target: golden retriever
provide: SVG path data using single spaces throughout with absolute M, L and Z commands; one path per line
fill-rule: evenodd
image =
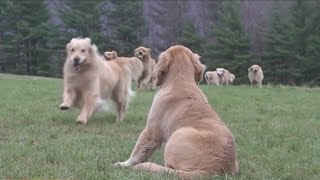
M 218 85 L 228 85 L 230 81 L 230 75 L 231 73 L 227 70 L 223 68 L 217 68 L 216 70 L 218 77 L 219 80 L 217 81 L 219 82 Z
M 262 81 L 264 77 L 262 69 L 259 65 L 252 65 L 248 70 L 248 75 L 251 85 L 252 86 L 256 85 L 260 87 L 261 89 L 262 87 Z
M 132 152 L 130 157 L 127 161 L 115 163 L 115 166 L 128 167 L 139 170 L 144 170 L 158 172 L 169 172 L 174 173 L 183 178 L 192 178 L 193 176 L 214 175 L 222 175 L 225 173 L 237 174 L 238 170 L 238 165 L 236 157 L 236 145 L 232 133 L 209 104 L 206 97 L 202 92 L 198 85 L 202 78 L 206 67 L 200 63 L 199 56 L 197 56 L 189 49 L 183 46 L 177 45 L 171 47 L 164 52 L 160 54 L 159 61 L 157 65 L 157 84 L 160 88 L 154 98 L 148 117 L 146 126 L 142 132 Z M 166 143 L 164 153 L 164 166 L 149 162 L 145 162 L 162 143 Z
M 208 85 L 209 84 L 213 84 L 217 85 L 219 84 L 219 80 L 218 75 L 216 71 L 208 71 L 206 72 L 205 73 L 205 79 Z
M 155 60 L 151 58 L 151 53 L 150 55 L 151 50 L 150 48 L 140 47 L 139 47 L 135 49 L 134 52 L 135 57 L 139 58 L 143 63 L 144 69 L 141 77 L 139 78 L 138 83 L 138 89 L 141 89 L 149 84 L 151 84 L 151 89 L 153 89 L 155 88 L 155 84 L 156 76 L 154 70 L 156 64 Z
M 105 59 L 109 61 L 110 60 L 116 59 L 118 56 L 117 57 L 117 52 L 115 51 L 107 51 L 103 53 L 105 54 L 104 55 Z
M 136 62 L 125 61 L 121 60 L 117 61 L 105 61 L 103 56 L 99 54 L 96 46 L 91 44 L 91 38 L 73 38 L 66 46 L 67 57 L 65 62 L 63 71 L 64 79 L 63 103 L 59 105 L 61 110 L 66 110 L 72 107 L 80 108 L 80 114 L 77 119 L 77 123 L 86 124 L 94 111 L 103 109 L 107 105 L 114 105 L 117 113 L 117 121 L 121 122 L 127 109 L 130 98 L 132 94 L 131 88 L 132 76 L 140 76 L 142 72 L 143 66 L 141 62 L 136 59 Z M 134 74 L 139 66 L 141 70 L 139 74 Z

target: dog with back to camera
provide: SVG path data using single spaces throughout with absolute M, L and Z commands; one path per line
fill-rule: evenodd
M 196 176 L 217 175 L 223 175 L 229 173 L 233 175 L 237 173 L 239 169 L 236 156 L 236 145 L 232 133 L 209 104 L 207 99 L 199 87 L 199 82 L 201 82 L 206 68 L 199 60 L 200 57 L 184 46 L 177 45 L 171 47 L 164 52 L 160 54 L 159 61 L 156 66 L 157 84 L 160 88 L 155 95 L 148 117 L 146 126 L 140 135 L 138 140 L 128 160 L 121 162 L 115 163 L 115 166 L 127 167 L 131 167 L 135 170 L 142 170 L 156 172 L 166 172 L 175 174 L 183 178 L 192 178 Z M 160 148 L 162 144 L 165 144 L 164 153 L 164 166 L 150 162 L 146 162 L 156 149 Z

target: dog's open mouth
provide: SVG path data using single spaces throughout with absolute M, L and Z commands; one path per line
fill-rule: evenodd
M 86 60 L 81 61 L 83 62 L 78 61 L 74 61 L 73 64 L 73 68 L 77 71 L 81 70 L 80 69 L 81 64 Z

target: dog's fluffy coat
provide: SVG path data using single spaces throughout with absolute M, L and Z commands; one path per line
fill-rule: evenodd
M 99 54 L 96 46 L 91 44 L 91 38 L 73 38 L 66 47 L 67 55 L 63 70 L 64 76 L 64 84 L 63 101 L 60 107 L 61 110 L 65 110 L 74 107 L 80 108 L 80 114 L 76 121 L 83 124 L 87 123 L 94 111 L 99 109 L 110 102 L 114 105 L 117 113 L 117 121 L 122 121 L 126 112 L 131 95 L 132 97 L 131 85 L 132 79 L 140 77 L 142 72 L 143 66 L 139 59 L 110 61 L 105 61 L 103 56 Z
M 142 74 L 138 81 L 138 89 L 142 89 L 143 87 L 144 86 L 151 85 L 151 89 L 154 89 L 155 85 L 156 76 L 154 71 L 156 63 L 154 59 L 151 58 L 151 53 L 150 55 L 151 50 L 150 48 L 140 47 L 139 47 L 135 49 L 134 52 L 135 57 L 139 58 L 142 62 L 144 67 Z
M 260 87 L 261 89 L 262 87 L 262 81 L 264 77 L 264 75 L 262 69 L 259 65 L 252 65 L 248 70 L 248 75 L 251 85 L 252 86 L 256 85 Z
M 139 169 L 158 172 L 168 172 L 175 173 L 181 177 L 188 178 L 200 175 L 220 175 L 226 173 L 236 174 L 238 171 L 238 164 L 236 158 L 236 147 L 232 133 L 208 103 L 207 99 L 197 84 L 202 80 L 205 69 L 205 66 L 201 64 L 198 56 L 185 47 L 177 45 L 170 48 L 161 54 L 157 66 L 157 83 L 160 87 L 154 98 L 148 117 L 147 124 L 140 136 L 130 157 L 127 161 L 115 163 L 116 166 L 129 167 L 133 167 L 133 169 Z M 146 162 L 155 150 L 160 147 L 164 141 L 166 144 L 164 154 L 164 166 L 158 165 L 150 162 Z

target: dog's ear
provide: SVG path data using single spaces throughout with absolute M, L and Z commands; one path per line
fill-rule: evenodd
M 118 56 L 117 57 L 117 52 L 116 51 L 112 51 L 113 55 L 113 58 L 117 58 Z
M 253 67 L 248 68 L 248 72 L 249 72 L 253 69 L 252 68 Z
M 146 49 L 150 52 L 153 51 L 149 48 Z
M 83 39 L 88 42 L 90 45 L 91 43 L 91 39 L 87 37 Z
M 156 82 L 156 86 L 160 86 L 163 82 L 166 74 L 168 71 L 170 67 L 169 67 L 172 61 L 171 56 L 166 52 L 162 52 L 159 56 L 159 60 L 156 66 L 156 74 L 157 78 Z
M 196 83 L 200 84 L 199 83 L 203 80 L 204 73 L 206 69 L 206 66 L 202 64 L 201 65 L 200 58 L 202 56 L 197 55 L 199 54 L 195 54 L 194 53 L 192 62 L 195 68 L 195 79 Z

